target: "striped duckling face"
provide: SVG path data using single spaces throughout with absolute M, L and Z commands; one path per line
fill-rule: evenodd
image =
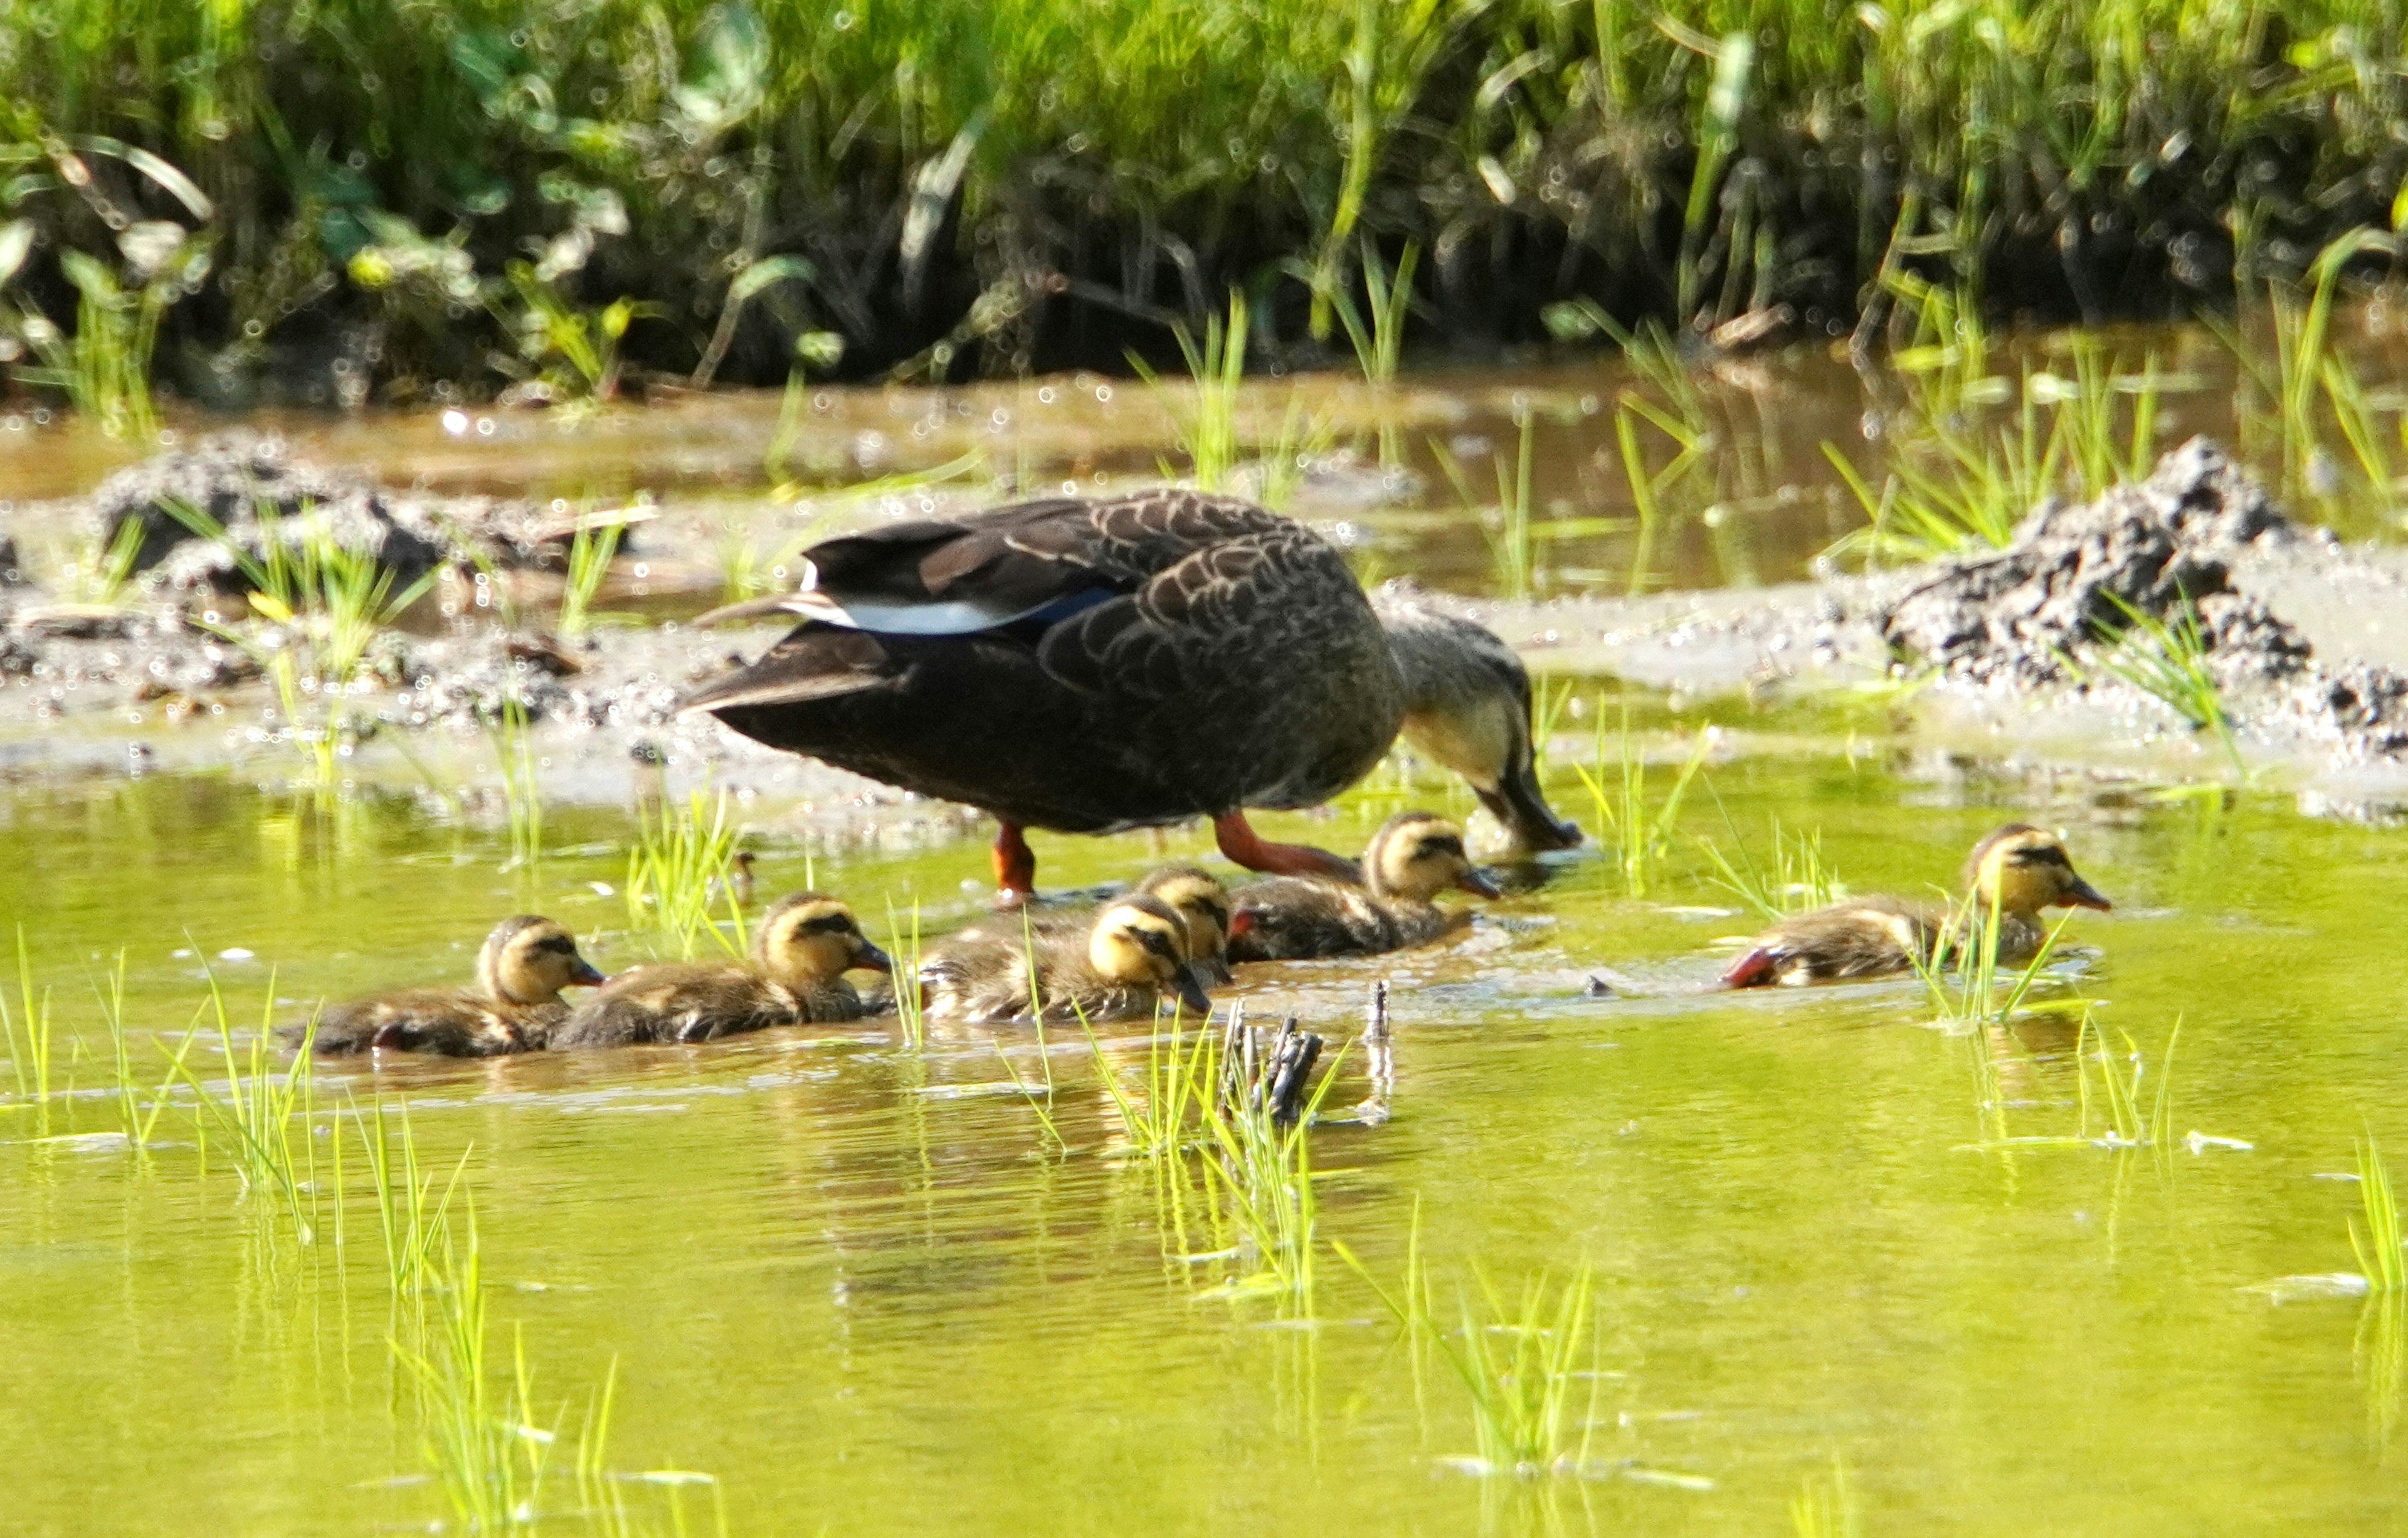
M 1208 981 L 1226 984 L 1233 980 L 1226 956 L 1232 913 L 1232 899 L 1225 884 L 1209 872 L 1197 867 L 1173 867 L 1152 872 L 1135 888 L 1136 894 L 1154 897 L 1179 913 L 1187 929 L 1188 957 Z
M 518 915 L 505 920 L 491 932 L 480 952 L 477 972 L 480 992 L 495 1002 L 525 1006 L 552 1003 L 566 985 L 600 985 L 607 978 L 581 956 L 571 932 L 552 919 L 533 915 Z
M 1199 1017 L 1210 1013 L 1210 999 L 1190 952 L 1185 918 L 1157 897 L 1133 894 L 1111 902 L 1098 913 L 1089 935 L 1088 960 L 1093 971 L 1111 984 L 1126 987 L 1148 987 L 1171 995 Z
M 810 986 L 831 982 L 849 970 L 893 970 L 889 956 L 867 939 L 851 909 L 839 899 L 807 891 L 791 895 L 775 904 L 764 917 L 754 939 L 754 956 L 765 976 L 790 986 Z
M 2073 906 L 2106 911 L 2112 902 L 2075 872 L 2062 841 L 2057 835 L 2026 825 L 2014 824 L 2000 828 L 1978 844 L 1968 861 L 1968 885 L 1986 903 L 2005 913 L 2030 916 L 2050 906 Z
M 1467 854 L 1460 826 L 1426 812 L 1407 812 L 1391 818 L 1375 835 L 1363 858 L 1366 886 L 1377 897 L 1427 902 L 1445 890 L 1455 887 L 1491 899 L 1502 894 L 1494 882 L 1472 864 Z

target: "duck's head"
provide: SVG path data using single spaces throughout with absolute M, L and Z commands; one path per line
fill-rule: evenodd
M 1381 827 L 1366 849 L 1363 863 L 1366 886 L 1375 896 L 1426 902 L 1451 887 L 1493 898 L 1502 895 L 1496 883 L 1473 865 L 1467 855 L 1461 828 L 1453 822 L 1426 812 L 1407 812 L 1396 815 Z
M 1226 984 L 1234 981 L 1226 956 L 1232 913 L 1232 898 L 1223 883 L 1207 870 L 1192 866 L 1164 868 L 1149 874 L 1134 889 L 1138 895 L 1152 896 L 1174 910 L 1183 920 L 1187 932 L 1188 956 L 1209 982 Z
M 555 1002 L 562 989 L 571 985 L 596 985 L 607 978 L 581 956 L 571 932 L 556 922 L 541 916 L 521 915 L 506 919 L 490 933 L 480 952 L 477 971 L 478 985 L 484 996 L 503 1004 L 533 1005 Z
M 1200 1018 L 1210 1013 L 1210 999 L 1190 952 L 1186 919 L 1158 897 L 1133 894 L 1110 902 L 1098 913 L 1089 933 L 1088 964 L 1099 977 L 1121 986 L 1150 987 L 1171 995 Z
M 2011 824 L 1994 832 L 1977 845 L 1968 861 L 1967 884 L 1985 904 L 1997 906 L 2002 913 L 2031 915 L 2049 906 L 2073 906 L 2107 911 L 2112 902 L 2075 872 L 2062 841 L 2055 834 L 2020 824 Z
M 1390 583 L 1373 599 L 1404 683 L 1406 710 L 1400 732 L 1416 749 L 1468 780 L 1484 807 L 1506 826 L 1517 850 L 1526 852 L 1572 847 L 1584 839 L 1579 827 L 1553 813 L 1539 783 L 1531 722 L 1531 690 L 1527 673 L 1513 650 L 1484 626 L 1428 608 L 1409 589 Z
M 838 898 L 806 891 L 787 896 L 772 907 L 761 921 L 754 938 L 754 957 L 766 976 L 792 986 L 829 983 L 850 969 L 893 971 L 891 957 L 866 937 L 851 909 Z

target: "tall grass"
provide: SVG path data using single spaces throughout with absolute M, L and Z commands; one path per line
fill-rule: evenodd
M 1131 353 L 1129 362 L 1172 417 L 1180 450 L 1188 459 L 1188 479 L 1199 489 L 1211 491 L 1226 487 L 1238 465 L 1242 448 L 1238 409 L 1247 356 L 1249 312 L 1245 295 L 1233 290 L 1228 296 L 1226 323 L 1218 314 L 1209 318 L 1200 342 L 1182 323 L 1174 333 L 1190 379 L 1184 390 L 1168 386 L 1143 360 Z
M 573 532 L 567 561 L 567 569 L 555 626 L 562 638 L 580 638 L 592 628 L 592 605 L 615 556 L 624 533 L 624 524 L 609 523 L 588 526 L 581 522 Z
M 2392 1183 L 2374 1139 L 2370 1134 L 2359 1141 L 2357 1157 L 2362 1215 L 2350 1218 L 2348 1228 L 2352 1249 L 2371 1293 L 2389 1295 L 2408 1291 L 2408 1251 L 2403 1251 L 2402 1222 Z
M 2019 969 L 2001 961 L 2001 916 L 1998 909 L 1980 900 L 1978 894 L 1969 893 L 1946 909 L 1928 950 L 1911 953 L 1914 968 L 1940 1021 L 1954 1026 L 1989 1027 L 2005 1024 L 2021 1007 L 2040 981 L 2071 918 L 2070 913 L 2045 932 L 2032 956 Z
M 1846 895 L 1838 872 L 1823 856 L 1820 830 L 1790 832 L 1774 817 L 1770 826 L 1770 863 L 1761 865 L 1733 829 L 1733 854 L 1708 838 L 1698 841 L 1714 869 L 1710 879 L 1767 920 L 1775 920 L 1821 908 Z
M 34 1107 L 43 1131 L 48 1132 L 50 1100 L 59 1088 L 54 1082 L 57 1066 L 50 989 L 36 986 L 22 925 L 16 929 L 17 1008 L 11 1011 L 5 991 L 0 991 L 0 1042 L 4 1042 L 9 1057 L 19 1105 Z
M 1224 284 L 1286 268 L 1303 331 L 1324 338 L 1367 240 L 1391 252 L 1416 239 L 1450 275 L 1426 293 L 1437 328 L 1508 335 L 1570 293 L 1625 295 L 1678 327 L 1778 302 L 1843 319 L 1902 273 L 1962 287 L 1993 309 L 2162 309 L 2189 285 L 2256 287 L 2337 231 L 2386 223 L 2403 48 L 2400 29 L 2344 0 L 2291 0 L 2249 12 L 2187 0 L 2048 7 L 1924 0 L 1842 13 L 1800 0 L 1684 0 L 1668 7 L 1430 0 L 1032 0 L 1007 7 L 838 7 L 617 0 L 545 12 L 469 0 L 442 16 L 353 0 L 302 10 L 68 0 L 0 18 L 12 79 L 0 110 L 29 252 L 21 289 L 62 307 L 49 323 L 130 359 L 170 321 L 256 368 L 286 314 L 337 308 L 385 323 L 384 379 L 538 374 L 571 395 L 607 395 L 630 354 L 681 374 L 780 381 L 797 334 L 839 330 L 867 375 L 960 328 L 997 371 L 1031 355 L 1030 325 L 1074 337 L 1095 317 L 1200 315 Z M 222 300 L 153 314 L 125 235 L 164 223 L 179 254 L 145 253 L 165 308 L 194 287 L 198 257 L 219 252 Z M 2119 236 L 2156 218 L 2232 233 L 2235 251 L 2186 257 Z M 115 288 L 68 279 L 61 252 L 83 255 Z M 711 324 L 639 323 L 651 309 Z
M 2187 595 L 2166 619 L 2146 613 L 2111 594 L 2109 597 L 2123 616 L 2122 624 L 2095 624 L 2104 646 L 2092 659 L 2096 667 L 2168 708 L 2195 731 L 2212 736 L 2243 783 L 2251 778 L 2210 658 L 2210 645 Z
M 538 763 L 532 739 L 532 724 L 514 678 L 507 683 L 497 716 L 484 725 L 502 783 L 510 854 L 504 870 L 530 870 L 541 860 L 544 845 L 544 799 Z
M 631 925 L 654 932 L 682 959 L 693 959 L 707 937 L 731 955 L 742 956 L 748 944 L 745 922 L 735 890 L 735 858 L 742 829 L 733 817 L 731 797 L 723 789 L 714 796 L 693 790 L 683 804 L 663 804 L 656 812 L 639 805 L 638 836 L 628 852 L 624 890 Z M 724 928 L 712 916 L 714 908 L 724 906 L 728 922 Z

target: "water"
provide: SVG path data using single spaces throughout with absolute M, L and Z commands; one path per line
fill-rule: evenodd
M 394 1360 L 385 1258 L 348 1107 L 406 1101 L 428 1169 L 463 1168 L 481 1241 L 495 1392 L 522 1348 L 539 1424 L 557 1430 L 543 1527 L 583 1531 L 568 1449 L 593 1394 L 616 1373 L 610 1467 L 645 1521 L 748 1533 L 1784 1531 L 1802 1487 L 1843 1467 L 1865 1531 L 2400 1531 L 2398 1316 L 2351 1297 L 2272 1302 L 2257 1284 L 2349 1269 L 2355 1139 L 2408 1150 L 2398 995 L 2379 968 L 2408 918 L 2393 830 L 2300 818 L 2281 796 L 2156 799 L 2124 783 L 1920 755 L 1878 709 L 1736 706 L 1644 898 L 1590 844 L 1449 944 L 1397 957 L 1252 971 L 1233 996 L 1348 1042 L 1371 979 L 1392 981 L 1398 1042 L 1393 1121 L 1315 1128 L 1321 1250 L 1308 1300 L 1215 1295 L 1241 1275 L 1193 1190 L 1175 1207 L 1123 1136 L 1085 1038 L 956 1028 L 912 1051 L 888 1024 L 774 1032 L 699 1048 L 318 1070 L 314 1243 L 239 1182 L 222 1129 L 198 1149 L 190 1092 L 178 1091 L 147 1157 L 124 1150 L 94 985 L 122 949 L 136 1077 L 154 1085 L 217 975 L 238 1031 L 380 985 L 466 978 L 483 930 L 518 910 L 562 918 L 606 967 L 650 954 L 619 895 L 631 808 L 553 806 L 539 867 L 507 870 L 507 840 L 402 796 L 290 797 L 222 773 L 20 784 L 0 795 L 0 923 L 19 928 L 58 1028 L 58 1093 L 45 1105 L 0 1087 L 0 1357 L 14 1368 L 0 1427 L 11 1532 L 291 1534 L 416 1529 L 444 1516 L 413 1387 Z M 2011 817 L 2063 827 L 2080 868 L 2118 907 L 2074 921 L 2074 949 L 2006 1028 L 1947 1028 L 1913 983 L 1734 996 L 1701 991 L 1753 922 L 1712 880 L 1698 838 L 1769 856 L 1770 818 L 1811 830 L 1853 890 L 1922 893 Z M 1586 1476 L 1475 1478 L 1471 1401 L 1437 1354 L 1412 1351 L 1335 1241 L 1393 1291 L 1416 1234 L 1445 1327 L 1466 1293 L 1593 1275 L 1597 1374 L 1577 1380 Z M 375 427 L 287 421 L 310 448 L 461 484 L 582 495 L 643 464 L 675 516 L 762 516 L 753 465 L 765 405 L 631 411 L 615 435 L 519 416 L 499 446 L 425 419 Z M 810 882 L 850 897 L 881 939 L 890 907 L 936 933 L 981 912 L 974 843 L 885 850 L 834 839 L 815 811 L 767 798 L 741 808 L 762 848 L 762 898 Z M 2074 1022 L 2085 999 L 2153 1097 L 2177 1020 L 2168 1146 L 1996 1144 L 2101 1128 L 2098 1070 L 2076 1067 Z M 1576 498 L 1581 394 L 1614 385 L 1551 376 L 1422 382 L 1430 414 L 1509 442 L 1512 393 L 1572 400 L 1542 477 Z M 1492 576 L 1481 540 L 1404 510 L 1371 509 L 1381 561 L 1476 591 Z M 1049 886 L 1124 879 L 1206 846 L 1183 831 L 1038 843 Z M 1325 818 L 1266 818 L 1265 832 L 1350 847 L 1398 803 L 1469 810 L 1459 787 L 1383 774 Z M 1796 574 L 1826 528 L 1799 498 L 1751 551 L 1757 578 Z M 1811 466 L 1817 436 L 1862 404 L 1831 391 L 1783 416 L 1787 446 L 1756 462 Z M 22 496 L 89 482 L 93 459 L 43 460 L 0 437 L 0 469 Z M 1095 444 L 1030 451 L 1051 476 L 1144 462 L 1086 418 Z M 1549 780 L 1558 807 L 1599 833 L 1569 730 Z M 1663 762 L 1698 721 L 1642 705 L 1637 726 Z M 1125 1085 L 1143 1074 L 1142 1036 L 1116 1028 L 1106 1052 Z M 1013 1085 L 1052 1076 L 1058 1148 Z M 851 442 L 896 396 L 833 401 Z M 1654 581 L 1718 582 L 1710 540 Z M 1340 1061 L 1334 1114 L 1367 1093 L 1359 1045 Z M 227 1070 L 212 1037 L 191 1061 L 221 1091 Z M 1584 995 L 1605 967 L 1627 997 Z

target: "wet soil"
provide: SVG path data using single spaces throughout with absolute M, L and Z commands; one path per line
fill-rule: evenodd
M 2150 479 L 2086 504 L 2035 509 L 2007 548 L 1907 569 L 1762 588 L 1513 602 L 1434 599 L 1492 625 L 1546 672 L 1610 675 L 1690 701 L 1740 694 L 1759 704 L 1841 691 L 1891 690 L 1920 724 L 1942 734 L 2000 735 L 2061 762 L 2118 763 L 2196 751 L 2191 731 L 2173 712 L 2100 665 L 2114 636 L 2143 617 L 2173 625 L 2195 611 L 2209 668 L 2254 768 L 2282 767 L 2300 783 L 2348 782 L 2354 796 L 2408 795 L 2408 558 L 2295 524 L 2214 443 L 2200 438 L 2167 454 Z M 781 628 L 699 629 L 681 622 L 602 626 L 572 641 L 493 620 L 508 598 L 493 585 L 550 564 L 564 526 L 536 503 L 382 488 L 367 478 L 237 439 L 121 469 L 90 496 L 49 509 L 104 533 L 127 517 L 143 520 L 145 575 L 113 611 L 64 606 L 32 582 L 0 586 L 0 694 L 17 728 L 0 739 L 0 765 L 22 772 L 165 763 L 194 767 L 259 760 L 293 725 L 279 720 L 254 654 L 209 628 L 208 608 L 234 558 L 158 512 L 171 500 L 223 512 L 235 540 L 263 537 L 254 507 L 330 510 L 336 533 L 403 573 L 437 574 L 440 619 L 380 635 L 360 682 L 314 701 L 349 757 L 365 766 L 380 739 L 431 739 L 458 757 L 486 753 L 489 731 L 513 698 L 536 726 L 554 790 L 614 799 L 665 761 L 740 788 L 748 783 L 864 805 L 906 805 L 910 798 L 753 745 L 676 710 L 683 691 L 765 646 Z M 674 586 L 675 549 L 655 562 Z

